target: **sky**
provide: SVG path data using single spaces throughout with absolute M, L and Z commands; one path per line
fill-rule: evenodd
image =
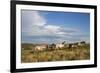
M 67 43 L 71 42 L 75 42 L 84 41 L 89 42 L 90 40 L 90 15 L 89 13 L 69 12 L 64 12 L 48 11 L 43 11 L 27 10 L 21 10 L 21 33 L 22 43 L 62 43 L 64 41 L 69 42 Z

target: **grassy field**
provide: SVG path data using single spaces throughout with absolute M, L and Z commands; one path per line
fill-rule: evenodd
M 60 49 L 49 50 L 37 51 L 32 50 L 32 47 L 36 46 L 33 44 L 22 44 L 21 55 L 21 62 L 24 63 L 40 62 L 57 61 L 66 61 L 81 60 L 85 60 L 90 59 L 90 48 L 89 44 L 83 45 L 85 46 L 80 46 L 73 48 L 68 48 L 64 47 Z

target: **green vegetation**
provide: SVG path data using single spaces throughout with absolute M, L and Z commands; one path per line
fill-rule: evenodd
M 35 45 L 31 44 L 22 44 L 21 55 L 21 62 L 24 63 L 36 62 L 40 62 L 55 61 L 66 61 L 81 60 L 85 60 L 90 59 L 90 45 L 88 44 L 82 45 L 84 46 L 79 46 L 72 48 L 62 47 L 64 48 L 56 49 L 49 50 L 47 49 L 48 50 L 39 51 L 35 51 L 34 48 Z

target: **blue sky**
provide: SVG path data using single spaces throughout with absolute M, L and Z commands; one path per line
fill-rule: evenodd
M 22 32 L 22 42 L 25 43 L 60 43 L 64 41 L 69 42 L 73 42 L 84 41 L 82 40 L 89 42 L 90 40 L 90 15 L 89 13 L 85 13 L 69 12 L 64 12 L 48 11 L 42 11 L 26 10 L 22 10 L 21 13 L 21 17 L 22 29 L 21 34 Z

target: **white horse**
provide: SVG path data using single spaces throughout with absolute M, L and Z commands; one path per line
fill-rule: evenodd
M 45 47 L 47 46 L 42 45 L 41 46 L 37 46 L 36 45 L 35 50 L 41 51 L 47 48 Z
M 63 48 L 64 46 L 64 44 L 56 44 L 56 48 Z

